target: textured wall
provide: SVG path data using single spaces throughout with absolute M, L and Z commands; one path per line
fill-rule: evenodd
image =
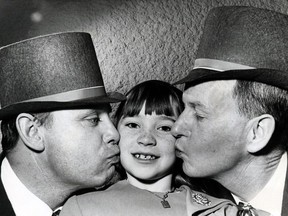
M 38 35 L 66 31 L 85 31 L 91 33 L 106 86 L 107 91 L 117 90 L 124 93 L 135 84 L 148 79 L 158 79 L 173 82 L 186 75 L 193 66 L 196 51 L 204 20 L 209 9 L 221 5 L 248 5 L 272 9 L 284 13 L 288 13 L 288 4 L 286 0 L 76 0 L 24 0 L 0 0 L 0 46 Z
M 124 93 L 132 86 L 139 82 L 149 79 L 161 79 L 169 82 L 173 82 L 186 74 L 192 67 L 205 16 L 210 8 L 222 5 L 249 5 L 273 9 L 284 13 L 288 12 L 288 4 L 286 0 L 269 1 L 269 0 L 157 0 L 82 0 L 67 1 L 59 0 L 47 1 L 35 0 L 15 1 L 7 0 L 0 3 L 0 23 L 2 28 L 6 24 L 6 31 L 2 29 L 0 39 L 2 45 L 26 38 L 44 34 L 62 31 L 85 31 L 90 32 L 93 38 L 98 58 L 103 74 L 105 84 L 108 91 L 117 90 Z

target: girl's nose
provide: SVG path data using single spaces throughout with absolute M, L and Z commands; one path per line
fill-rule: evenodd
M 138 144 L 147 145 L 151 145 L 155 146 L 156 144 L 156 140 L 154 136 L 152 134 L 144 132 L 145 133 L 143 133 L 139 136 L 137 140 Z

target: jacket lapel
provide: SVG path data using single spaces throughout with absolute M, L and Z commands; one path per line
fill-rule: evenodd
M 203 180 L 202 181 L 202 187 L 205 193 L 210 194 L 208 195 L 213 196 L 217 198 L 223 199 L 227 199 L 235 203 L 235 201 L 230 191 L 223 186 L 219 183 L 218 182 L 211 179 L 205 179 Z
M 2 182 L 1 178 L 0 179 L 0 204 L 1 202 L 0 209 L 0 215 L 3 216 L 15 216 L 15 214 L 13 210 L 12 206 L 8 198 Z M 2 154 L 0 156 L 1 159 L 0 164 L 0 168 L 2 163 L 3 158 L 4 158 Z M 1 177 L 1 167 L 0 169 L 0 177 Z
M 283 196 L 282 207 L 282 216 L 284 216 L 288 215 L 288 173 L 287 175 L 288 171 L 287 173 L 288 169 L 286 172 L 286 175 L 285 184 Z M 288 163 L 287 165 L 287 170 L 288 168 Z

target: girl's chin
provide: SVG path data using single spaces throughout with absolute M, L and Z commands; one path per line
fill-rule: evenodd
M 154 173 L 148 173 L 147 171 L 143 172 L 145 171 L 141 172 L 142 173 L 138 172 L 132 172 L 128 175 L 130 175 L 130 178 L 132 178 L 140 182 L 144 182 L 147 183 L 157 181 L 158 178 L 156 177 Z
M 144 182 L 148 182 L 157 181 L 156 179 L 155 181 L 155 176 L 151 175 L 146 175 L 148 174 L 144 175 L 134 175 L 134 178 L 140 181 Z

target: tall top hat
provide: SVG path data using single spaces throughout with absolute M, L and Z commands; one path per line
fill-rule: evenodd
M 265 9 L 243 6 L 225 6 L 212 9 L 208 14 L 199 46 L 197 52 L 194 68 L 187 76 L 175 84 L 185 83 L 194 84 L 214 80 L 237 79 L 261 82 L 288 90 L 288 16 L 277 12 Z
M 125 99 L 123 95 L 115 92 L 111 93 L 106 93 L 96 55 L 91 37 L 88 33 L 75 32 L 61 33 L 42 36 L 26 40 L 9 45 L 0 49 L 0 101 L 1 105 L 0 114 L 0 120 L 9 118 L 23 112 L 41 112 L 82 107 L 91 106 L 101 103 L 107 103 L 118 102 Z

